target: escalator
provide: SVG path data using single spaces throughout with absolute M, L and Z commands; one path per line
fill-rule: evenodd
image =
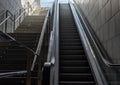
M 69 0 L 69 4 L 59 4 L 59 0 L 55 0 L 53 12 L 52 16 L 53 18 L 52 24 L 53 22 L 53 27 L 51 31 L 49 47 L 48 52 L 47 60 L 44 64 L 42 72 L 42 85 L 120 85 L 120 72 L 119 67 L 120 69 L 120 64 L 116 64 L 111 61 L 107 53 L 101 44 L 91 27 L 91 26 L 84 15 L 82 11 L 77 4 L 77 2 L 70 2 Z
M 87 57 L 83 48 L 83 46 L 80 38 L 79 35 L 76 25 L 74 21 L 74 18 L 73 18 L 71 10 L 68 4 L 60 4 L 60 9 L 59 7 L 60 13 L 60 17 L 59 26 L 60 24 L 59 31 L 60 36 L 59 39 L 60 39 L 59 46 L 59 85 L 94 85 L 96 84 L 94 78 L 94 77 L 91 70 L 90 66 L 88 62 Z

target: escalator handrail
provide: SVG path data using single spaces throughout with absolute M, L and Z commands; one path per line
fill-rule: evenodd
M 54 4 L 52 8 L 54 8 L 54 10 L 52 10 L 53 14 L 52 12 L 53 16 L 52 14 L 53 20 L 53 25 L 50 36 L 50 40 L 48 50 L 47 60 L 44 64 L 44 66 L 42 72 L 43 74 L 44 72 L 42 84 L 45 85 L 51 85 L 55 84 L 53 85 L 58 85 L 58 70 L 59 66 L 58 63 L 59 63 L 58 59 L 59 53 L 58 55 L 59 50 L 58 52 L 59 46 L 58 48 L 59 44 L 58 46 L 59 42 L 59 31 L 58 33 L 59 29 L 58 31 L 59 27 L 59 5 L 58 0 L 55 0 Z M 45 73 L 46 72 L 48 73 Z
M 96 54 L 94 52 L 90 43 L 87 35 L 86 35 L 84 26 L 82 25 L 82 21 L 80 21 L 80 17 L 79 17 L 75 7 L 74 7 L 73 3 L 70 3 L 69 1 L 71 9 L 75 22 L 78 29 L 79 34 L 82 41 L 83 46 L 87 56 L 87 58 L 89 62 L 91 67 L 94 74 L 95 79 L 97 84 L 100 85 L 108 85 L 108 83 L 107 83 L 102 71 L 96 59 Z
M 82 20 L 86 28 L 87 32 L 88 32 L 90 37 L 94 44 L 94 45 L 98 52 L 101 57 L 100 57 L 104 64 L 109 67 L 120 67 L 120 64 L 114 64 L 112 63 L 107 59 L 102 56 L 106 56 L 99 50 L 98 44 L 101 45 L 98 43 L 96 42 L 89 29 L 86 23 L 84 18 L 80 12 L 79 12 L 77 8 L 76 9 Z
M 51 63 L 49 62 L 45 62 L 42 70 L 42 85 L 50 85 L 50 75 L 51 67 Z
M 54 34 L 55 34 L 56 25 L 58 24 L 55 24 L 59 22 L 58 21 L 56 18 L 58 17 L 57 14 L 57 9 L 58 11 L 57 6 L 58 0 L 55 0 L 55 2 L 53 6 L 54 6 L 54 7 L 53 13 L 54 12 L 53 16 L 54 14 L 53 19 L 54 17 L 53 22 L 53 27 L 51 32 L 50 37 L 49 49 L 47 58 L 47 62 L 50 62 L 51 58 L 49 57 L 51 57 L 51 53 L 53 48 L 52 47 L 54 43 L 53 41 L 55 36 Z M 53 7 L 52 6 L 52 8 L 53 8 Z
M 0 78 L 13 76 L 24 74 L 28 73 L 27 72 L 26 70 L 21 70 L 23 71 L 13 71 L 15 72 L 11 71 L 13 72 L 8 72 L 0 73 Z

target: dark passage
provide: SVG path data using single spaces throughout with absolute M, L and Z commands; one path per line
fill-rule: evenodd
M 60 85 L 95 85 L 95 82 L 92 74 L 91 71 L 88 61 L 83 48 L 78 32 L 75 24 L 74 21 L 69 5 L 65 4 L 60 4 L 60 57 L 59 55 L 60 59 L 60 63 L 59 66 L 60 64 L 59 73 L 59 81 Z

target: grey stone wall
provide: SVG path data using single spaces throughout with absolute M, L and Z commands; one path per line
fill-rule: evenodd
M 37 2 L 40 3 L 39 1 L 41 0 L 1 0 L 0 3 L 0 22 L 1 22 L 6 18 L 6 14 L 5 13 L 1 15 L 1 13 L 7 10 L 9 10 L 13 15 L 17 15 L 15 17 L 17 18 L 20 14 L 20 10 L 21 8 L 32 7 L 30 8 L 35 9 L 36 4 Z M 13 30 L 12 31 L 13 26 L 13 22 L 9 19 L 7 22 L 7 27 L 8 25 L 7 32 L 12 32 Z M 5 24 L 4 24 L 0 26 L 0 30 L 3 31 L 4 31 L 5 27 Z M 16 28 L 18 25 L 18 23 L 16 23 Z M 25 17 L 22 17 L 22 21 L 23 19 Z M 30 5 L 32 6 L 27 6 Z M 28 12 L 27 10 L 26 12 Z M 9 13 L 8 15 L 10 15 Z M 19 22 L 18 20 L 17 22 Z M 33 3 L 34 2 L 36 3 Z
M 0 7 L 1 11 L 0 9 L 0 14 L 5 11 L 8 10 L 13 14 L 17 13 L 16 14 L 16 18 L 19 14 L 15 11 L 18 11 L 16 10 L 22 8 L 21 1 L 22 0 L 1 0 L 0 3 Z M 7 22 L 7 27 L 8 25 L 7 32 L 12 32 L 13 24 L 13 22 L 9 19 Z M 0 22 L 4 20 L 6 16 L 5 12 L 4 14 L 0 15 Z M 4 23 L 1 27 L 0 25 L 0 30 L 4 31 L 5 27 L 5 25 Z
M 120 0 L 75 0 L 84 13 L 85 16 L 88 20 L 96 34 L 101 42 L 108 53 L 109 55 L 115 63 L 120 63 Z

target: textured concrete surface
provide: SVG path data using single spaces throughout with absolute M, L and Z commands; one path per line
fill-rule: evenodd
M 75 0 L 84 13 L 85 17 L 87 18 L 93 29 L 97 35 L 99 39 L 108 53 L 110 57 L 111 57 L 114 62 L 118 63 L 119 62 L 120 64 L 120 51 L 119 53 L 120 49 L 120 0 Z
M 23 8 L 28 7 L 28 4 L 31 5 L 32 8 L 34 9 L 36 7 L 37 3 L 32 3 L 35 1 L 39 3 L 40 6 L 40 0 L 1 0 L 0 2 L 0 22 L 1 22 L 6 18 L 6 14 L 4 13 L 5 14 L 1 14 L 2 13 L 7 10 L 8 10 L 14 15 L 16 15 L 16 18 L 21 14 L 20 9 Z M 13 30 L 12 31 L 13 26 L 13 22 L 9 19 L 7 22 L 8 29 L 7 27 L 7 32 L 12 32 Z M 0 26 L 0 30 L 3 31 L 5 31 L 5 24 L 4 24 Z M 9 13 L 8 15 L 10 15 Z
M 9 10 L 13 15 L 15 12 L 15 10 L 22 7 L 21 2 L 21 0 L 1 0 L 0 3 L 0 14 L 3 12 L 7 10 Z M 8 32 L 12 31 L 11 27 L 12 29 L 13 25 L 13 22 L 12 24 L 11 19 L 10 21 L 9 19 L 7 24 L 9 28 L 8 27 Z M 0 19 L 1 23 L 6 17 L 6 14 L 5 13 L 1 15 L 0 15 Z M 5 25 L 4 23 L 1 27 L 0 25 L 0 30 L 4 31 Z M 18 13 L 16 13 L 17 15 L 15 16 L 18 16 Z

